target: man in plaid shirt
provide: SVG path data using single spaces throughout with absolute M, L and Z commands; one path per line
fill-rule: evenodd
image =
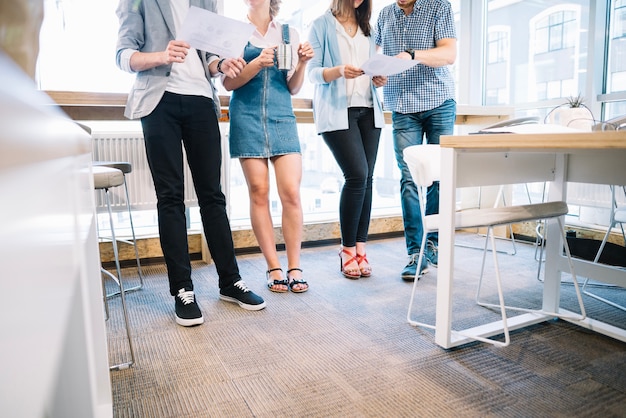
M 388 81 L 383 90 L 385 109 L 392 111 L 393 135 L 396 160 L 401 172 L 401 196 L 407 251 L 410 260 L 401 275 L 404 280 L 414 281 L 423 230 L 416 186 L 413 182 L 408 168 L 403 158 L 403 149 L 409 146 L 422 144 L 425 138 L 427 143 L 438 144 L 440 136 L 452 134 L 456 115 L 455 89 L 453 77 L 448 67 L 456 60 L 456 35 L 454 18 L 450 3 L 445 0 L 398 0 L 382 9 L 378 17 L 375 32 L 376 43 L 385 55 L 420 61 L 417 65 L 399 74 L 389 76 Z M 437 266 L 438 233 L 428 233 L 424 260 L 420 268 L 420 275 L 427 271 L 428 263 Z M 439 201 L 439 184 L 435 183 L 428 189 L 426 214 L 438 213 Z

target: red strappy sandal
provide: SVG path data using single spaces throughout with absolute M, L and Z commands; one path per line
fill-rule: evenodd
M 361 277 L 370 277 L 372 273 L 372 270 L 368 260 L 366 256 L 366 254 L 358 254 L 357 252 L 356 257 L 359 266 Z M 364 266 L 360 266 L 364 263 L 368 264 Z
M 350 252 L 342 248 L 339 253 L 340 261 L 340 268 L 341 272 L 346 278 L 351 279 L 357 279 L 361 277 L 361 273 L 360 269 L 356 269 L 346 270 L 346 267 L 354 262 L 358 264 L 358 260 L 357 256 L 353 256 Z M 344 263 L 342 257 L 342 253 L 346 254 L 351 257 Z

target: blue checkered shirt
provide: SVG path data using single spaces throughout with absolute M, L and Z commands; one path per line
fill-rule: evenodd
M 375 29 L 375 38 L 376 44 L 382 47 L 383 55 L 394 56 L 409 48 L 417 50 L 431 49 L 436 46 L 435 41 L 446 38 L 456 38 L 455 22 L 450 3 L 445 0 L 416 0 L 413 11 L 408 16 L 394 3 L 382 9 L 378 17 Z M 387 84 L 383 89 L 385 109 L 401 113 L 413 113 L 426 111 L 437 107 L 447 100 L 455 98 L 454 81 L 452 74 L 447 66 L 436 68 L 418 64 L 410 69 L 399 74 L 389 76 Z

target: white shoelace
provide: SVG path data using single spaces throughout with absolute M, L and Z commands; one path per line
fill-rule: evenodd
M 179 292 L 177 296 L 178 297 L 179 297 L 184 305 L 187 305 L 194 302 L 194 292 L 192 291 L 186 291 L 182 292 Z
M 243 292 L 249 292 L 250 290 L 246 285 L 244 281 L 242 280 L 240 280 L 233 284 L 235 286 L 241 290 Z

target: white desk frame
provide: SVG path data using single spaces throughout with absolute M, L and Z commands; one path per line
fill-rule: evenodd
M 435 342 L 443 348 L 451 348 L 474 340 L 451 329 L 452 318 L 455 227 L 453 227 L 457 187 L 468 187 L 550 181 L 549 200 L 566 200 L 567 181 L 600 184 L 626 185 L 626 131 L 607 132 L 534 134 L 502 134 L 441 136 L 441 159 L 439 254 L 437 289 Z M 543 310 L 568 314 L 565 310 L 559 308 L 561 272 L 569 272 L 567 260 L 559 250 L 563 244 L 557 223 L 550 223 L 546 233 L 547 240 L 545 274 L 542 305 Z M 626 287 L 626 271 L 613 267 L 575 259 L 574 266 L 577 276 Z M 589 318 L 582 321 L 571 320 L 570 322 L 626 342 L 626 330 Z M 508 328 L 512 330 L 553 319 L 553 316 L 528 313 L 513 317 L 508 320 Z M 489 337 L 503 333 L 502 320 L 461 331 L 465 334 Z

